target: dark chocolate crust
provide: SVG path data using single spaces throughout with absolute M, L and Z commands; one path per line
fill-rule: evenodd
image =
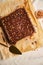
M 2 18 L 0 22 L 1 22 L 1 25 L 6 37 L 7 41 L 11 44 L 15 44 L 15 43 L 23 38 L 25 38 L 27 36 L 31 36 L 34 32 L 35 31 L 29 17 L 28 17 L 27 13 L 24 8 L 20 8 L 18 9 L 12 13 L 7 16 Z

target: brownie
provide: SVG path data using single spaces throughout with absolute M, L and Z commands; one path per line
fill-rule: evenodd
M 18 41 L 28 36 L 31 36 L 34 32 L 35 31 L 29 17 L 28 17 L 27 13 L 24 8 L 20 8 L 11 13 L 9 15 L 2 18 L 1 17 L 1 22 L 0 20 L 2 28 L 5 34 L 7 40 L 10 44 L 14 44 Z

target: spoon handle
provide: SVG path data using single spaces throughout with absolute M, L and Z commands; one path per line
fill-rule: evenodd
M 1 45 L 8 48 L 8 46 L 2 43 L 0 43 L 0 45 Z

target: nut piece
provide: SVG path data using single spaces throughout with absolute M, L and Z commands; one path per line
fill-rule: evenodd
M 35 16 L 38 18 L 43 18 L 43 10 L 40 10 L 35 12 Z

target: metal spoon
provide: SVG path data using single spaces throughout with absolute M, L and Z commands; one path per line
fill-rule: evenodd
M 11 53 L 16 54 L 22 54 L 20 50 L 18 49 L 13 45 L 12 45 L 9 47 L 7 45 L 0 43 L 0 45 L 2 45 L 7 48 L 9 48 L 9 50 Z

